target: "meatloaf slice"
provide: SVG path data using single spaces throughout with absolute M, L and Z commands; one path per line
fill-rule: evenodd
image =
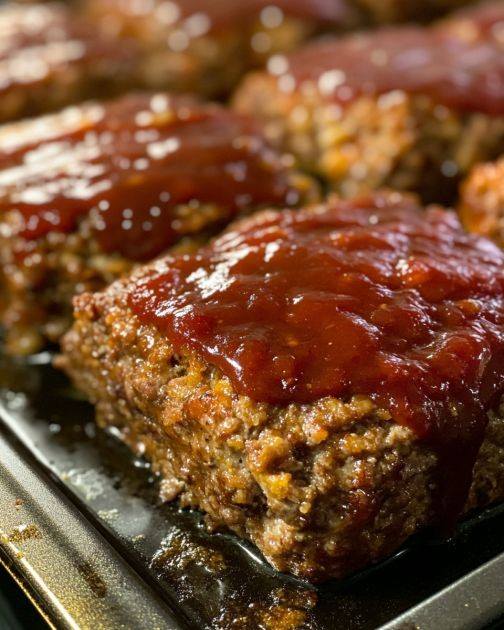
M 504 497 L 504 410 L 499 410 L 504 368 L 504 254 L 490 242 L 463 232 L 454 214 L 434 206 L 422 211 L 411 198 L 382 194 L 349 202 L 337 201 L 299 211 L 267 212 L 245 219 L 195 255 L 164 258 L 117 282 L 102 293 L 82 295 L 75 299 L 75 324 L 64 340 L 60 365 L 95 405 L 100 426 L 115 427 L 132 450 L 147 457 L 161 478 L 162 498 L 204 510 L 212 527 L 226 527 L 255 543 L 274 567 L 314 581 L 346 575 L 393 552 L 411 535 L 430 523 L 449 528 L 462 512 Z
M 321 31 L 338 29 L 354 22 L 354 17 L 344 0 L 242 0 L 189 0 L 170 2 L 159 0 L 143 4 L 132 0 L 87 0 L 83 3 L 84 13 L 103 28 L 107 35 L 131 38 L 138 44 L 141 52 L 141 74 L 147 86 L 180 91 L 192 91 L 209 96 L 223 95 L 234 87 L 238 79 L 252 66 L 263 63 L 270 54 L 290 51 L 310 36 Z
M 93 25 L 78 17 L 66 5 L 55 3 L 25 5 L 6 3 L 0 6 L 0 122 L 48 111 L 91 97 L 109 96 L 136 83 L 132 81 L 134 56 L 130 46 L 119 46 L 116 40 L 104 35 Z
M 253 112 L 264 120 L 269 138 L 294 154 L 305 168 L 323 177 L 340 194 L 350 196 L 386 185 L 393 188 L 419 191 L 426 200 L 453 201 L 459 179 L 477 162 L 496 157 L 504 148 L 504 47 L 500 25 L 504 22 L 504 2 L 495 2 L 463 12 L 447 21 L 428 27 L 399 26 L 310 43 L 293 54 L 272 56 L 267 71 L 250 74 L 238 89 L 234 101 L 237 111 Z
M 57 341 L 71 320 L 71 299 L 76 292 L 99 289 L 130 268 L 135 261 L 151 259 L 172 246 L 185 246 L 188 240 L 194 243 L 241 213 L 269 205 L 296 205 L 318 193 L 315 184 L 306 176 L 297 174 L 278 153 L 270 148 L 254 122 L 223 107 L 163 93 L 130 95 L 104 104 L 92 103 L 72 107 L 60 113 L 0 127 L 0 292 L 4 294 L 0 320 L 7 331 L 7 350 L 13 353 L 29 353 L 41 347 L 46 339 Z
M 504 158 L 492 163 L 481 164 L 475 167 L 461 188 L 461 198 L 459 210 L 463 224 L 468 230 L 494 239 L 499 245 L 504 246 Z

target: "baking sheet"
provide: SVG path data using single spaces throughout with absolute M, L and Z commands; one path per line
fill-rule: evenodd
M 293 628 L 367 630 L 390 622 L 397 627 L 415 622 L 417 616 L 460 579 L 468 589 L 476 569 L 490 575 L 482 565 L 504 551 L 504 511 L 500 505 L 464 522 L 454 540 L 446 544 L 426 535 L 418 538 L 389 561 L 342 582 L 329 582 L 318 588 L 271 570 L 255 548 L 231 535 L 206 533 L 201 514 L 158 503 L 156 483 L 145 461 L 134 458 L 114 436 L 96 428 L 92 420 L 92 408 L 72 389 L 65 378 L 51 367 L 51 354 L 43 353 L 23 362 L 0 357 L 0 441 L 1 556 L 50 619 L 61 625 L 89 627 L 100 621 L 108 629 L 126 624 L 136 628 L 260 628 L 285 630 Z M 474 591 L 472 600 L 452 598 L 453 628 L 477 627 L 501 614 L 500 606 Z M 429 627 L 424 616 L 421 628 Z

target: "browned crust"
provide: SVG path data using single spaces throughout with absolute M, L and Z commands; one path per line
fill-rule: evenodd
M 98 290 L 132 267 L 127 261 L 117 256 L 105 256 L 100 253 L 84 228 L 71 235 L 54 233 L 39 241 L 29 255 L 21 259 L 16 258 L 16 249 L 22 249 L 27 245 L 22 238 L 10 236 L 8 228 L 12 215 L 0 219 L 0 263 L 1 269 L 0 284 L 4 298 L 0 308 L 0 320 L 6 331 L 5 350 L 11 354 L 29 354 L 42 348 L 47 340 L 56 341 L 68 327 L 71 320 L 71 299 L 77 292 Z
M 489 237 L 496 241 L 500 246 L 504 246 L 504 157 L 494 163 L 481 164 L 474 168 L 470 175 L 461 187 L 461 198 L 459 211 L 463 224 L 467 230 Z
M 81 295 L 75 302 L 76 323 L 63 342 L 65 357 L 59 362 L 81 390 L 96 404 L 98 423 L 119 428 L 125 442 L 135 451 L 148 457 L 161 477 L 162 493 L 167 500 L 179 495 L 182 505 L 204 509 L 212 526 L 226 527 L 253 541 L 275 567 L 315 581 L 333 577 L 340 577 L 388 555 L 432 519 L 435 484 L 436 455 L 416 439 L 411 431 L 394 423 L 386 410 L 378 409 L 368 398 L 358 397 L 345 401 L 327 397 L 309 405 L 272 406 L 235 394 L 227 378 L 195 356 L 175 354 L 169 343 L 151 327 L 142 326 L 126 305 L 129 279 L 115 283 L 105 293 Z M 485 505 L 504 496 L 504 419 L 492 413 L 485 441 L 478 458 L 467 508 Z
M 13 211 L 0 218 L 0 290 L 4 298 L 0 301 L 0 322 L 6 330 L 5 349 L 9 354 L 18 355 L 30 354 L 42 348 L 48 340 L 56 343 L 72 322 L 72 298 L 77 294 L 87 291 L 98 291 L 131 269 L 134 263 L 118 254 L 103 252 L 100 248 L 88 220 L 81 221 L 76 231 L 70 234 L 54 232 L 32 243 L 15 234 L 18 215 Z M 171 248 L 173 252 L 186 252 L 193 251 L 207 240 L 213 229 L 230 219 L 229 212 L 224 208 L 211 204 L 202 204 L 197 207 L 181 204 L 174 212 L 180 219 L 179 242 Z M 20 257 L 17 253 L 28 248 L 29 253 Z

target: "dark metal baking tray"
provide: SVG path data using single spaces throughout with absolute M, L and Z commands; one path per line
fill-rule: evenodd
M 0 558 L 49 621 L 58 627 L 215 628 L 290 630 L 299 627 L 315 630 L 366 630 L 384 625 L 388 628 L 481 628 L 504 613 L 504 509 L 498 505 L 463 522 L 452 542 L 442 542 L 429 535 L 418 537 L 387 562 L 343 581 L 327 583 L 318 588 L 271 570 L 255 548 L 231 535 L 206 533 L 201 514 L 158 502 L 156 483 L 146 462 L 135 458 L 112 434 L 97 429 L 92 420 L 93 409 L 73 390 L 65 378 L 51 367 L 51 354 L 43 353 L 23 362 L 0 357 Z

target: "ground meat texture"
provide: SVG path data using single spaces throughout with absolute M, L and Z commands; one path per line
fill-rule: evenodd
M 267 133 L 272 140 L 293 153 L 305 168 L 323 177 L 340 194 L 350 196 L 386 185 L 396 189 L 419 191 L 426 200 L 453 201 L 459 180 L 477 163 L 497 156 L 504 146 L 504 54 L 501 25 L 504 21 L 503 4 L 499 2 L 464 11 L 458 16 L 432 27 L 396 27 L 309 44 L 291 55 L 271 57 L 267 71 L 249 75 L 235 93 L 234 103 L 237 111 L 252 111 L 265 121 Z
M 178 309 L 180 319 L 168 331 L 161 322 L 150 323 L 138 310 L 134 295 L 150 300 L 150 284 L 170 272 L 183 279 L 186 259 L 168 258 L 115 283 L 103 293 L 82 295 L 75 300 L 75 324 L 63 341 L 64 356 L 59 363 L 96 406 L 98 423 L 104 427 L 116 427 L 132 450 L 149 458 L 161 479 L 162 498 L 169 500 L 179 496 L 182 505 L 204 510 L 211 527 L 226 527 L 253 541 L 276 568 L 315 581 L 346 575 L 395 551 L 408 537 L 439 518 L 440 467 L 447 456 L 418 430 L 397 419 L 397 406 L 389 408 L 367 393 L 350 390 L 346 396 L 324 395 L 302 403 L 293 401 L 311 381 L 292 382 L 292 402 L 272 403 L 244 394 L 237 368 L 243 357 L 245 374 L 251 365 L 246 345 L 267 338 L 266 319 L 244 337 L 244 346 L 227 362 L 229 347 L 220 327 L 233 320 L 237 305 L 226 300 L 215 334 L 214 361 L 179 341 L 186 325 L 193 325 L 193 341 L 206 333 L 205 312 L 195 297 L 193 316 Z M 296 225 L 305 239 L 310 220 L 316 238 L 327 212 L 337 210 L 340 222 L 334 232 L 334 247 L 349 252 L 346 260 L 364 270 L 369 259 L 375 260 L 381 236 L 376 227 L 402 218 L 396 234 L 401 243 L 411 237 L 421 249 L 425 245 L 422 212 L 413 201 L 393 195 L 343 204 L 339 201 L 291 214 L 268 212 L 245 221 L 215 241 L 210 250 L 223 253 L 219 278 L 206 282 L 203 271 L 193 273 L 191 282 L 199 283 L 209 306 L 216 293 L 233 291 L 234 275 L 226 275 L 225 264 L 236 266 L 251 313 L 264 310 L 275 297 L 269 290 L 258 293 L 254 303 L 247 296 L 256 275 L 247 272 L 246 253 L 240 246 L 261 248 L 267 238 L 264 261 L 254 272 L 270 284 L 279 281 L 286 294 L 305 295 L 307 299 L 322 300 L 322 291 L 303 293 L 300 284 L 284 286 L 270 263 L 276 256 L 285 261 L 281 231 Z M 483 432 L 477 440 L 474 469 L 469 466 L 470 488 L 460 504 L 461 511 L 488 504 L 504 496 L 504 422 L 496 395 L 495 405 L 475 423 Z M 453 215 L 430 207 L 428 221 L 435 220 L 430 238 L 439 239 L 439 255 L 453 247 L 472 260 L 481 259 L 489 276 L 500 252 L 488 242 L 464 234 Z M 420 259 L 410 258 L 404 282 L 425 283 L 425 299 L 447 306 L 445 325 L 458 327 L 462 322 L 452 320 L 450 301 L 435 293 Z M 354 310 L 353 289 L 366 283 L 349 270 L 338 279 L 319 273 L 317 283 L 341 281 L 346 288 L 335 303 Z M 407 291 L 398 293 L 397 310 L 384 309 L 385 326 L 403 326 L 414 311 L 407 309 L 400 314 Z M 272 366 L 266 355 L 256 381 L 267 379 Z M 229 330 L 236 336 L 251 322 L 239 317 Z M 397 255 L 391 240 L 389 249 L 384 241 L 383 262 Z M 367 233 L 374 241 L 367 257 L 360 254 Z M 298 282 L 304 282 L 313 262 L 309 253 Z M 468 290 L 464 274 L 459 271 L 455 285 L 464 292 Z M 460 461 L 459 436 L 453 435 L 452 452 Z M 322 365 L 328 359 L 329 347 L 317 357 Z M 297 353 L 292 336 L 285 335 L 287 345 Z M 274 308 L 279 321 L 284 321 L 281 306 Z M 407 337 L 397 347 L 400 358 Z M 198 253 L 203 268 L 206 254 Z M 475 424 L 471 419 L 461 433 Z M 373 220 L 365 224 L 366 211 Z M 440 418 L 447 429 L 451 421 Z M 158 284 L 161 293 L 168 284 Z M 322 311 L 316 321 L 324 321 Z
M 504 246 L 504 157 L 494 163 L 481 164 L 475 167 L 461 188 L 461 197 L 459 212 L 464 225 L 469 231 L 487 236 L 495 240 L 499 245 Z
M 172 247 L 193 246 L 238 215 L 267 205 L 296 205 L 319 194 L 314 181 L 292 170 L 286 160 L 267 145 L 258 126 L 250 118 L 238 116 L 223 106 L 201 103 L 192 98 L 161 93 L 155 95 L 135 94 L 102 104 L 90 103 L 69 108 L 64 112 L 0 127 L 0 260 L 3 301 L 1 321 L 7 331 L 7 350 L 13 353 L 29 353 L 39 348 L 47 338 L 56 341 L 69 323 L 71 296 L 82 291 L 97 290 L 141 260 L 149 260 Z
M 96 28 L 74 15 L 69 8 L 61 4 L 48 3 L 28 5 L 5 4 L 0 7 L 0 122 L 48 111 L 94 96 L 107 96 L 128 88 L 132 83 L 134 57 L 130 48 L 118 46 L 115 40 L 100 34 Z

